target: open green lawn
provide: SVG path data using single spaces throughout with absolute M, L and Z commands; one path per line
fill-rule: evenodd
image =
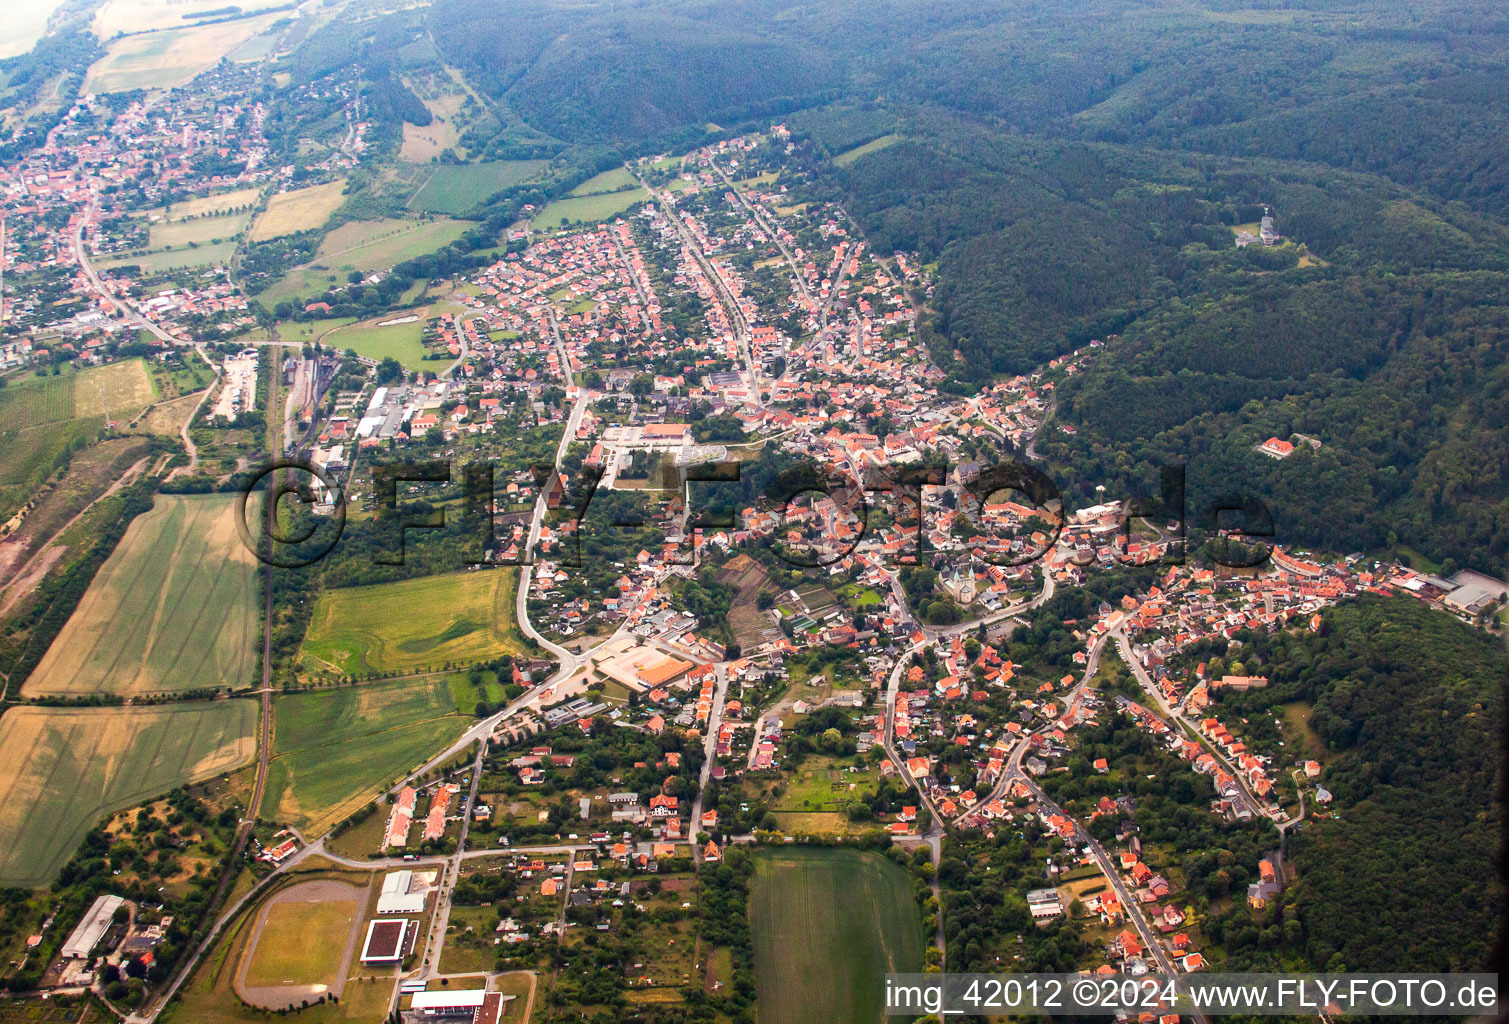
M 459 214 L 464 212 L 499 191 L 537 178 L 550 162 L 545 160 L 507 160 L 459 165 L 444 164 L 436 166 L 410 200 L 408 208 L 420 211 Z
M 901 136 L 894 134 L 888 134 L 837 155 L 833 159 L 833 163 L 842 166 L 847 166 L 867 154 L 887 147 L 899 141 Z
M 882 1018 L 884 974 L 922 971 L 923 967 L 922 933 L 906 870 L 878 854 L 845 849 L 790 848 L 757 851 L 749 901 L 760 1019 L 794 1024 L 872 1024 Z
M 642 188 L 631 188 L 600 195 L 574 197 L 551 202 L 535 216 L 531 225 L 538 230 L 554 229 L 577 222 L 586 223 L 611 219 L 647 197 L 647 191 Z
M 98 262 L 100 268 L 107 269 L 125 266 L 137 266 L 145 273 L 159 273 L 188 268 L 201 268 L 227 264 L 235 252 L 236 242 L 228 239 L 217 244 L 212 243 L 141 254 L 112 257 Z
M 233 239 L 250 223 L 250 211 L 174 221 L 164 221 L 152 224 L 149 229 L 149 244 L 151 248 L 180 247 L 195 243 L 202 245 L 221 240 Z
M 178 706 L 87 708 L 12 707 L 0 720 L 0 884 L 34 886 L 49 883 L 88 830 L 107 815 L 184 785 L 238 768 L 254 757 L 258 707 L 252 700 L 236 700 Z
M 303 673 L 333 672 L 360 677 L 393 671 L 411 672 L 477 663 L 511 653 L 524 653 L 512 627 L 512 569 L 460 573 L 370 586 L 328 590 L 319 597 L 300 657 Z
M 637 181 L 625 167 L 618 167 L 595 175 L 571 191 L 571 196 L 580 196 L 611 192 L 636 187 Z
M 286 299 L 311 300 L 333 286 L 345 286 L 353 270 L 368 275 L 375 272 L 385 272 L 398 263 L 435 252 L 462 235 L 471 225 L 466 222 L 447 219 L 430 220 L 385 218 L 377 220 L 348 222 L 328 233 L 310 264 L 294 269 L 259 295 L 259 302 L 269 308 Z
M 159 495 L 152 510 L 138 517 L 99 571 L 74 612 L 23 687 L 24 696 L 113 694 L 135 696 L 203 689 L 244 687 L 256 681 L 258 611 L 256 562 L 236 531 L 232 495 L 184 496 Z
M 316 833 L 346 817 L 397 778 L 440 750 L 462 733 L 472 718 L 457 712 L 444 679 L 418 679 L 345 687 L 280 696 L 275 699 L 273 757 L 260 813 L 265 819 L 292 824 Z
M 376 323 L 357 324 L 337 329 L 325 337 L 324 343 L 339 350 L 353 349 L 360 355 L 377 360 L 389 357 L 395 358 L 409 370 L 434 369 L 440 364 L 424 361 L 423 321 L 380 326 Z

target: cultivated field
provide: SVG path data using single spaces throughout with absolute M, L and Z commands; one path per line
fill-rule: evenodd
M 264 818 L 292 824 L 314 834 L 346 817 L 396 779 L 454 740 L 471 720 L 457 712 L 443 678 L 369 684 L 281 696 L 275 699 L 273 759 L 260 812 Z
M 321 227 L 344 200 L 342 193 L 346 179 L 339 180 L 275 195 L 253 225 L 249 236 L 252 241 L 263 241 L 292 233 Z
M 523 651 L 510 632 L 512 587 L 504 585 L 509 571 L 493 570 L 461 573 L 369 586 L 333 589 L 323 592 L 316 603 L 309 631 L 300 653 L 304 673 L 313 675 L 325 671 L 360 677 L 395 671 L 407 673 L 473 663 Z
M 443 164 L 436 167 L 409 201 L 408 208 L 420 211 L 459 214 L 503 189 L 529 181 L 539 176 L 549 162 L 544 160 L 515 160 L 456 165 Z
M 104 816 L 180 786 L 238 768 L 253 758 L 258 709 L 252 700 L 235 700 L 196 705 L 75 709 L 13 707 L 0 720 L 0 884 L 30 886 L 48 883 L 88 830 Z
M 587 223 L 611 219 L 647 197 L 647 191 L 641 187 L 599 195 L 575 197 L 551 202 L 532 220 L 532 226 L 538 230 L 548 230 L 576 223 Z
M 125 423 L 156 398 L 151 378 L 141 360 L 130 360 L 73 373 L 14 381 L 0 391 L 0 518 L 7 518 L 26 502 L 52 474 L 68 452 L 96 440 L 105 424 L 105 408 L 116 422 Z
M 108 0 L 96 14 L 93 27 L 99 40 L 107 40 L 120 32 L 142 32 L 160 29 L 180 28 L 198 19 L 218 16 L 212 12 L 223 12 L 228 5 L 222 0 Z M 278 6 L 285 0 L 244 0 L 236 5 L 242 10 L 253 13 L 264 8 Z
M 243 546 L 235 526 L 232 496 L 160 496 L 151 511 L 137 518 L 99 572 L 76 609 L 23 688 L 24 696 L 140 695 L 211 688 L 236 688 L 252 684 L 256 665 L 257 579 L 255 559 Z
M 177 27 L 121 37 L 111 44 L 106 55 L 91 67 L 83 91 L 98 93 L 121 92 L 136 89 L 170 88 L 183 84 L 215 64 L 225 55 L 272 23 L 272 15 L 183 28 Z
M 793 1024 L 878 1021 L 882 1018 L 884 974 L 922 971 L 923 965 L 921 930 L 907 872 L 881 855 L 848 849 L 808 849 L 761 850 L 756 856 L 756 872 L 751 885 L 750 912 L 754 943 L 756 983 L 761 1019 Z
M 459 237 L 470 225 L 466 222 L 447 220 L 382 219 L 375 221 L 348 222 L 326 235 L 316 256 L 308 265 L 294 269 L 260 295 L 260 300 L 267 307 L 289 298 L 309 298 L 322 293 L 333 285 L 346 285 L 350 271 L 357 270 L 365 273 L 386 271 L 397 263 L 434 252 Z

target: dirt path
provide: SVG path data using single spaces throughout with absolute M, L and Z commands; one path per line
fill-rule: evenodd
M 63 525 L 25 562 L 13 573 L 10 581 L 0 587 L 0 598 L 4 599 L 0 607 L 0 615 L 8 612 L 18 600 L 38 585 L 65 550 L 56 544 L 56 539 L 73 526 L 100 501 L 111 496 L 132 482 L 145 468 L 151 456 L 145 456 L 129 467 L 118 478 Z

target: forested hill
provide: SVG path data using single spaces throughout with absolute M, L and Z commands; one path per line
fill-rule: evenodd
M 1271 681 L 1269 688 L 1227 698 L 1218 709 L 1223 717 L 1266 715 L 1265 708 L 1297 702 L 1314 707 L 1309 724 L 1326 749 L 1321 783 L 1336 796 L 1323 819 L 1306 822 L 1288 848 L 1301 880 L 1286 894 L 1273 936 L 1261 937 L 1236 914 L 1223 938 L 1229 950 L 1259 965 L 1297 953 L 1317 969 L 1329 971 L 1492 970 L 1503 911 L 1503 887 L 1498 877 L 1485 877 L 1485 865 L 1501 863 L 1504 703 L 1509 664 L 1501 642 L 1409 599 L 1365 597 L 1327 611 L 1320 633 L 1283 633 L 1257 638 L 1243 654 L 1247 666 L 1260 665 Z
M 1310 0 L 1282 4 L 1217 0 L 1196 7 L 1179 0 L 1087 0 L 1071 4 L 1000 0 L 950 5 L 911 0 L 793 5 L 781 0 L 721 4 L 663 1 L 583 5 L 563 0 L 438 0 L 426 20 L 440 52 L 538 129 L 572 143 L 637 141 L 649 130 L 758 116 L 833 98 L 943 108 L 1001 127 L 1037 134 L 1229 155 L 1268 155 L 1383 173 L 1436 196 L 1509 213 L 1509 168 L 1499 156 L 1509 147 L 1509 122 L 1502 116 L 1509 75 L 1509 15 L 1496 0 L 1415 0 L 1409 4 L 1351 0 Z

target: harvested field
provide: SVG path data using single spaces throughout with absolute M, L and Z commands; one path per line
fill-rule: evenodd
M 0 803 L 0 884 L 30 886 L 48 883 L 71 854 L 88 829 L 109 814 L 188 783 L 209 778 L 248 763 L 254 755 L 258 707 L 252 700 L 234 700 L 178 706 L 71 709 L 14 707 L 0 719 Z
M 252 227 L 249 236 L 252 241 L 263 241 L 288 234 L 322 227 L 344 200 L 345 178 L 331 182 L 283 193 L 273 196 Z
M 235 525 L 232 496 L 161 496 L 151 511 L 137 518 L 101 569 L 67 623 L 22 689 L 25 696 L 114 694 L 131 695 L 242 687 L 253 684 L 257 653 L 256 561 L 242 544 Z

